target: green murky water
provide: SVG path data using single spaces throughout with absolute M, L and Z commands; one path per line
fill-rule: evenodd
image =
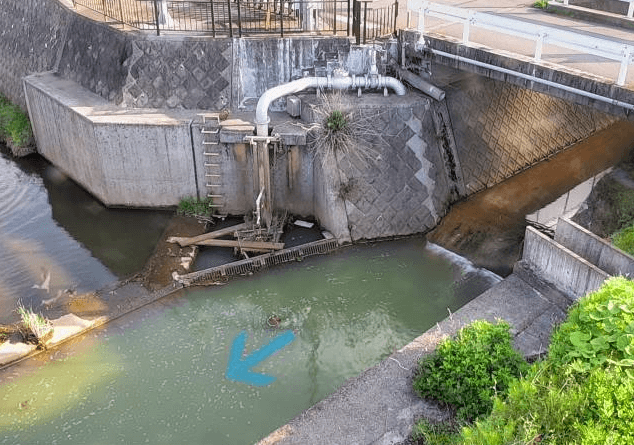
M 116 443 L 189 444 L 252 444 L 332 392 L 346 380 L 373 365 L 432 326 L 447 315 L 496 281 L 491 275 L 448 260 L 438 248 L 426 248 L 423 240 L 414 239 L 349 248 L 327 256 L 314 258 L 230 283 L 226 286 L 196 289 L 167 299 L 122 318 L 39 361 L 35 359 L 0 373 L 0 443 L 21 444 L 112 444 Z M 296 333 L 294 341 L 252 369 L 277 378 L 270 386 L 257 387 L 224 378 L 231 346 L 239 331 L 247 331 L 246 355 L 288 329 Z M 274 313 L 282 319 L 280 329 L 267 327 L 267 318 Z

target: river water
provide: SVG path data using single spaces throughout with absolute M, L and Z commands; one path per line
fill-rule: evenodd
M 0 372 L 0 444 L 100 444 L 129 443 L 248 444 L 258 440 L 336 390 L 344 381 L 379 362 L 498 281 L 498 277 L 434 245 L 428 245 L 422 237 L 347 247 L 331 254 L 281 266 L 263 274 L 237 279 L 224 286 L 185 290 L 118 319 L 76 341 Z M 138 265 L 119 260 L 132 252 L 139 262 L 152 245 L 151 239 L 138 240 L 146 226 L 158 231 L 168 216 L 159 213 L 107 210 L 37 157 L 19 164 L 5 156 L 0 159 L 0 243 L 0 261 L 11 264 L 2 274 L 3 288 L 10 289 L 13 295 L 32 295 L 32 283 L 43 268 L 87 288 L 101 286 L 121 274 L 132 273 Z M 226 377 L 231 349 L 240 333 L 246 333 L 245 356 L 285 333 L 293 332 L 292 342 L 254 365 L 252 371 L 274 377 L 273 383 L 260 387 L 249 380 L 237 381 Z M 270 327 L 267 321 L 273 315 L 280 317 L 279 327 Z M 37 303 L 39 294 L 29 298 Z
M 59 290 L 74 289 L 79 293 L 95 290 L 122 277 L 138 272 L 151 254 L 170 217 L 170 212 L 106 208 L 83 189 L 42 158 L 35 155 L 17 160 L 9 155 L 6 147 L 0 146 L 0 264 L 2 268 L 0 275 L 0 323 L 9 323 L 17 320 L 15 309 L 18 299 L 26 306 L 38 310 L 44 300 L 54 297 Z M 33 288 L 34 284 L 41 285 L 50 272 L 49 291 Z

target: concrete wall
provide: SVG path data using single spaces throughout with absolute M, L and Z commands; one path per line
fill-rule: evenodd
M 330 192 L 344 202 L 351 236 L 353 240 L 402 235 L 427 231 L 435 226 L 448 207 L 450 196 L 449 183 L 430 110 L 430 99 L 414 93 L 403 96 L 390 96 L 386 98 L 377 94 L 365 94 L 359 99 L 350 99 L 360 114 L 356 118 L 370 137 L 358 142 L 374 151 L 375 158 L 371 159 L 343 153 L 338 154 L 335 169 L 338 175 L 332 182 L 335 189 Z M 319 118 L 311 115 L 320 104 L 320 100 L 313 95 L 303 98 L 302 114 L 307 120 L 319 122 Z
M 593 291 L 597 290 L 609 275 L 580 256 L 529 226 L 526 230 L 524 245 L 523 260 L 527 261 L 533 270 L 546 280 L 552 283 L 559 289 L 565 292 L 574 299 L 578 299 Z
M 566 218 L 560 218 L 558 221 L 555 236 L 555 241 L 564 246 L 611 275 L 623 275 L 631 277 L 634 276 L 634 258 L 577 224 Z
M 618 119 L 614 116 L 601 112 L 591 107 L 580 105 L 507 83 L 444 67 L 436 67 L 434 76 L 438 84 L 446 90 L 446 99 L 467 194 L 490 187 L 606 127 Z
M 28 76 L 25 80 L 25 90 L 38 148 L 41 154 L 78 182 L 107 205 L 152 207 L 176 205 L 182 197 L 197 195 L 190 127 L 190 114 L 161 111 L 121 109 L 108 103 L 102 98 L 50 73 Z

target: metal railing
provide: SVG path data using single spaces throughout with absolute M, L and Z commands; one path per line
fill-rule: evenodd
M 628 68 L 634 54 L 634 46 L 628 44 L 577 33 L 556 28 L 539 25 L 520 20 L 434 3 L 409 0 L 408 6 L 411 10 L 419 12 L 419 31 L 424 34 L 425 30 L 425 18 L 429 16 L 452 22 L 462 23 L 463 27 L 462 38 L 462 43 L 469 43 L 470 29 L 476 27 L 526 39 L 534 42 L 534 61 L 541 61 L 543 44 L 548 44 L 569 49 L 615 61 L 620 62 L 620 67 L 616 83 L 620 86 L 624 86 Z
M 358 43 L 396 33 L 396 19 L 398 12 L 398 1 L 381 8 L 368 8 L 369 1 L 347 0 L 140 0 L 72 0 L 75 8 L 82 7 L 101 16 L 105 22 L 127 26 L 138 29 L 155 30 L 158 36 L 163 32 L 192 32 L 210 34 L 214 37 L 221 36 L 229 37 L 262 34 L 310 33 L 355 36 Z

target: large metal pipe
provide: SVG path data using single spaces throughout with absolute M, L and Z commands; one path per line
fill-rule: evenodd
M 432 84 L 426 81 L 419 76 L 409 71 L 404 69 L 398 68 L 397 70 L 400 77 L 408 83 L 425 94 L 433 98 L 438 101 L 442 101 L 445 97 L 445 92 Z
M 257 136 L 268 136 L 268 126 L 269 120 L 268 113 L 268 109 L 271 103 L 275 100 L 286 95 L 295 93 L 309 88 L 330 89 L 367 88 L 391 88 L 398 95 L 405 95 L 406 91 L 405 87 L 399 80 L 392 77 L 378 75 L 354 76 L 349 76 L 307 77 L 298 79 L 285 84 L 281 84 L 266 91 L 259 99 L 256 110 L 256 118 Z
M 487 63 L 449 53 L 431 48 L 432 53 L 439 56 L 449 58 L 461 62 L 503 73 L 527 80 L 563 90 L 575 94 L 624 108 L 630 111 L 634 111 L 634 104 L 632 104 L 603 96 L 583 90 L 530 75 L 508 69 Z

